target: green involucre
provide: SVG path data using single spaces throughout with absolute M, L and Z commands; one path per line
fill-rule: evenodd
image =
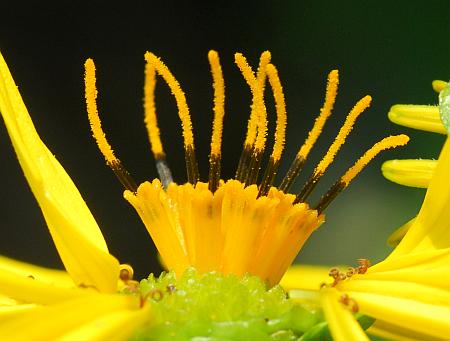
M 442 122 L 444 125 L 447 131 L 447 133 L 450 133 L 450 81 L 440 93 L 439 96 L 439 110 Z
M 297 300 L 287 298 L 285 291 L 279 285 L 267 290 L 265 285 L 258 277 L 249 275 L 242 278 L 232 275 L 226 275 L 215 272 L 200 275 L 193 269 L 188 269 L 182 277 L 177 279 L 173 272 L 164 273 L 157 279 L 151 274 L 148 279 L 140 281 L 140 296 L 146 297 L 145 304 L 151 305 L 152 323 L 137 331 L 133 337 L 133 341 L 150 340 L 297 340 L 310 340 L 314 339 L 331 340 L 327 324 L 319 307 L 309 302 L 303 304 Z

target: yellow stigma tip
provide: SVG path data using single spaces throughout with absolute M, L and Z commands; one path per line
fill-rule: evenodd
M 213 78 L 214 100 L 214 109 L 213 130 L 211 140 L 211 156 L 216 155 L 217 156 L 221 154 L 222 132 L 223 128 L 223 119 L 225 112 L 224 108 L 225 98 L 225 91 L 224 80 L 221 66 L 219 57 L 216 51 L 211 50 L 208 54 L 209 64 L 210 62 L 211 73 Z
M 261 107 L 264 115 L 266 109 L 265 108 L 263 96 L 266 77 L 266 66 L 270 63 L 271 55 L 269 51 L 266 51 L 261 54 L 256 79 L 252 69 L 247 62 L 246 58 L 240 53 L 235 53 L 235 64 L 238 66 L 246 81 L 249 85 L 253 96 L 250 116 L 248 121 L 246 137 L 244 143 L 244 148 L 253 149 L 255 142 L 258 138 L 258 145 L 260 148 L 261 142 L 265 142 L 265 134 L 267 130 L 267 123 L 264 125 L 261 119 L 266 120 L 266 115 L 262 119 L 260 115 Z M 260 93 L 255 96 L 255 91 Z M 261 106 L 261 101 L 263 105 L 263 109 Z M 259 83 L 259 87 L 255 85 Z
M 194 139 L 192 129 L 192 125 L 188 107 L 185 95 L 181 88 L 179 83 L 173 75 L 165 64 L 156 56 L 149 52 L 145 52 L 145 58 L 146 62 L 152 66 L 156 71 L 165 81 L 169 87 L 177 103 L 178 111 L 182 126 L 184 141 L 185 149 L 191 146 L 194 150 Z
M 95 65 L 93 60 L 89 58 L 86 61 L 84 65 L 85 69 L 85 96 L 89 121 L 91 129 L 94 139 L 95 139 L 99 149 L 105 158 L 106 162 L 110 165 L 118 162 L 111 147 L 106 138 L 105 134 L 102 129 L 97 107 L 96 99 L 97 99 L 96 77 L 95 70 Z
M 281 157 L 284 148 L 285 140 L 285 135 L 287 120 L 286 108 L 285 99 L 282 86 L 280 81 L 276 67 L 272 64 L 268 64 L 266 68 L 266 72 L 272 89 L 275 102 L 277 117 L 275 135 L 275 141 L 272 152 L 271 156 L 274 161 L 278 161 Z
M 266 140 L 267 128 L 267 114 L 264 100 L 262 87 L 257 80 L 252 69 L 247 62 L 246 58 L 241 53 L 235 53 L 235 61 L 243 76 L 249 86 L 253 96 L 252 105 L 252 112 L 250 118 L 250 122 L 256 120 L 257 124 L 256 129 L 252 127 L 251 131 L 247 132 L 246 144 L 250 134 L 254 143 L 254 150 L 261 153 L 264 149 Z M 254 137 L 255 133 L 257 137 Z
M 366 96 L 357 102 L 348 115 L 344 123 L 335 139 L 326 154 L 315 169 L 314 174 L 317 175 L 325 172 L 328 167 L 333 161 L 335 156 L 341 147 L 345 142 L 346 138 L 353 128 L 354 124 L 356 120 L 359 116 L 370 104 L 372 99 L 371 96 Z
M 156 71 L 154 67 L 147 62 L 145 66 L 145 73 L 144 96 L 144 107 L 145 117 L 144 119 L 146 126 L 153 155 L 154 155 L 155 159 L 162 158 L 165 154 L 160 137 L 160 132 L 157 121 L 155 99 L 154 93 L 156 84 Z
M 306 159 L 315 143 L 320 135 L 325 124 L 327 120 L 330 116 L 336 99 L 339 81 L 339 75 L 338 70 L 333 70 L 329 73 L 328 78 L 326 92 L 324 104 L 320 111 L 319 115 L 316 119 L 313 127 L 310 131 L 306 140 L 300 149 L 297 155 L 298 159 Z
M 400 146 L 406 145 L 410 139 L 407 135 L 401 134 L 402 135 L 391 136 L 387 137 L 380 141 L 373 145 L 374 146 L 364 153 L 364 155 L 358 159 L 356 163 L 342 176 L 341 181 L 346 187 L 362 169 L 377 155 L 382 151 L 387 149 L 394 148 Z

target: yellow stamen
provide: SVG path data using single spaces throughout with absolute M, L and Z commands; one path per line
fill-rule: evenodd
M 153 155 L 154 155 L 155 159 L 159 159 L 164 158 L 165 154 L 160 137 L 160 131 L 158 125 L 156 113 L 155 99 L 154 94 L 156 82 L 156 73 L 155 69 L 152 65 L 147 62 L 145 66 L 145 74 L 144 97 L 144 105 L 145 119 L 144 119 L 146 126 Z
M 362 169 L 377 155 L 382 151 L 388 149 L 393 148 L 407 144 L 409 140 L 409 137 L 403 134 L 399 135 L 386 137 L 382 140 L 378 142 L 361 156 L 352 167 L 348 169 L 346 173 L 341 177 L 341 181 L 347 186 Z
M 259 64 L 256 77 L 258 82 L 264 91 L 265 86 L 266 74 L 266 68 L 269 63 L 270 63 L 271 59 L 271 55 L 270 51 L 265 51 L 261 54 Z
M 324 173 L 329 166 L 333 161 L 335 156 L 341 147 L 344 143 L 348 135 L 351 131 L 356 120 L 363 111 L 370 105 L 371 101 L 371 96 L 364 96 L 361 100 L 357 102 L 348 115 L 344 123 L 334 141 L 323 158 L 315 169 L 313 174 L 316 175 Z
M 221 146 L 222 142 L 223 120 L 225 112 L 224 110 L 225 96 L 225 89 L 223 75 L 219 57 L 216 51 L 211 50 L 208 54 L 212 77 L 213 77 L 214 101 L 214 105 L 213 112 L 214 110 L 213 129 L 211 139 L 211 151 L 209 161 L 210 165 L 209 174 L 209 189 L 213 192 L 217 189 L 220 180 L 221 162 Z
M 320 135 L 325 124 L 330 115 L 331 115 L 337 94 L 338 87 L 339 81 L 339 77 L 338 70 L 333 70 L 329 73 L 328 78 L 326 92 L 324 104 L 320 111 L 319 115 L 316 119 L 313 127 L 309 133 L 307 139 L 299 150 L 296 158 L 302 159 L 306 159 L 315 143 Z
M 438 93 L 442 91 L 447 85 L 448 83 L 444 81 L 440 80 L 433 80 L 432 83 L 433 90 L 437 92 Z
M 95 65 L 93 60 L 89 58 L 85 63 L 85 96 L 87 107 L 88 117 L 92 133 L 95 140 L 108 165 L 112 165 L 119 162 L 106 138 L 106 136 L 102 129 L 96 102 L 98 92 L 96 88 L 96 84 Z
M 224 113 L 225 91 L 224 80 L 222 70 L 220 63 L 219 57 L 216 51 L 211 50 L 208 54 L 208 58 L 210 63 L 211 71 L 213 79 L 214 99 L 214 112 L 213 129 L 211 141 L 211 155 L 221 155 L 221 150 L 222 134 Z
M 258 124 L 258 114 L 255 106 L 253 102 L 252 108 L 247 127 L 247 131 L 244 146 L 251 148 L 255 142 L 257 134 Z M 261 54 L 258 69 L 256 78 L 259 85 L 260 83 L 262 93 L 264 93 L 266 74 L 266 66 L 270 63 L 271 55 L 269 51 L 265 51 Z M 245 60 L 245 64 L 251 69 Z
M 262 152 L 265 146 L 267 130 L 267 115 L 266 108 L 264 102 L 262 87 L 258 82 L 251 68 L 247 62 L 245 57 L 239 53 L 235 53 L 235 61 L 240 70 L 249 86 L 253 96 L 253 102 L 252 106 L 256 112 L 257 120 L 257 130 L 252 128 L 252 132 L 248 132 L 247 137 L 250 135 L 253 137 L 255 132 L 257 131 L 256 137 L 254 140 L 254 147 L 255 151 Z
M 166 82 L 175 98 L 177 105 L 182 126 L 183 135 L 184 139 L 184 144 L 185 148 L 192 147 L 194 150 L 194 139 L 192 129 L 192 124 L 188 106 L 187 104 L 185 95 L 181 88 L 179 83 L 173 75 L 165 64 L 156 56 L 150 52 L 145 52 L 145 58 L 146 62 L 152 66 L 156 71 Z
M 281 157 L 285 142 L 285 135 L 287 120 L 286 110 L 285 99 L 282 86 L 280 81 L 276 67 L 271 64 L 267 64 L 266 70 L 270 85 L 271 85 L 275 101 L 277 116 L 274 147 L 271 156 L 276 163 Z

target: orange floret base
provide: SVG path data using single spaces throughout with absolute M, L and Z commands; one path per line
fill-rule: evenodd
M 189 183 L 181 185 L 171 183 L 165 192 L 159 180 L 155 179 L 151 182 L 144 182 L 138 188 L 136 193 L 125 191 L 124 196 L 138 212 L 157 247 L 167 268 L 172 269 L 179 275 L 192 265 L 200 272 L 217 271 L 243 276 L 246 272 L 255 275 L 265 280 L 270 287 L 277 284 L 312 232 L 324 222 L 324 215 L 312 209 L 305 203 L 292 204 L 296 195 L 286 194 L 272 187 L 267 196 L 258 196 L 258 189 L 256 185 L 247 186 L 236 180 L 221 181 L 219 188 L 213 194 L 208 188 L 208 183 L 199 182 L 194 186 Z

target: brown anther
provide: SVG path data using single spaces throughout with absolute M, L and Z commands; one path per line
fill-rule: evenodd
M 349 298 L 348 294 L 342 294 L 339 300 L 339 302 L 347 306 L 349 303 L 350 296 Z
M 34 280 L 36 278 L 32 275 L 29 275 L 26 277 Z
M 149 292 L 148 297 L 149 295 L 151 299 L 157 302 L 162 300 L 164 296 L 164 294 L 161 290 L 157 289 L 153 289 L 153 290 Z
M 347 294 L 342 294 L 339 300 L 339 302 L 346 306 L 346 307 L 350 308 L 353 313 L 355 313 L 359 311 L 359 307 L 356 301 Z
M 134 280 L 130 280 L 126 282 L 126 284 L 125 289 L 131 293 L 138 293 L 139 291 L 139 282 Z
M 159 289 L 153 289 L 150 291 L 145 295 L 141 295 L 140 300 L 140 307 L 143 307 L 149 298 L 156 302 L 158 302 L 162 300 L 164 296 L 164 293 Z
M 359 269 L 355 269 L 354 267 L 349 267 L 346 274 L 347 277 L 351 277 L 357 273 L 359 273 Z
M 352 301 L 352 307 L 351 309 L 353 313 L 357 313 L 359 311 L 359 307 L 357 303 L 353 298 Z
M 177 290 L 175 285 L 174 284 L 170 284 L 168 285 L 167 285 L 166 289 L 169 294 L 171 294 L 175 292 Z
M 331 268 L 328 275 L 334 279 L 334 281 L 331 285 L 332 287 L 336 286 L 339 282 L 344 280 L 347 278 L 346 274 L 345 274 L 338 269 L 336 268 Z
M 362 274 L 366 273 L 368 269 L 371 265 L 370 261 L 368 259 L 360 258 L 362 259 L 358 259 L 357 261 L 359 265 L 357 269 L 358 269 L 358 274 Z
M 320 285 L 320 289 L 323 289 L 329 286 L 330 285 L 324 282 L 323 281 Z
M 333 269 L 330 269 L 329 274 L 329 276 L 335 279 L 338 277 L 340 272 L 339 269 L 335 268 L 331 268 Z
M 133 279 L 134 272 L 132 267 L 128 264 L 121 264 L 119 268 L 120 272 L 119 273 L 119 278 L 125 283 L 129 282 L 130 281 Z

